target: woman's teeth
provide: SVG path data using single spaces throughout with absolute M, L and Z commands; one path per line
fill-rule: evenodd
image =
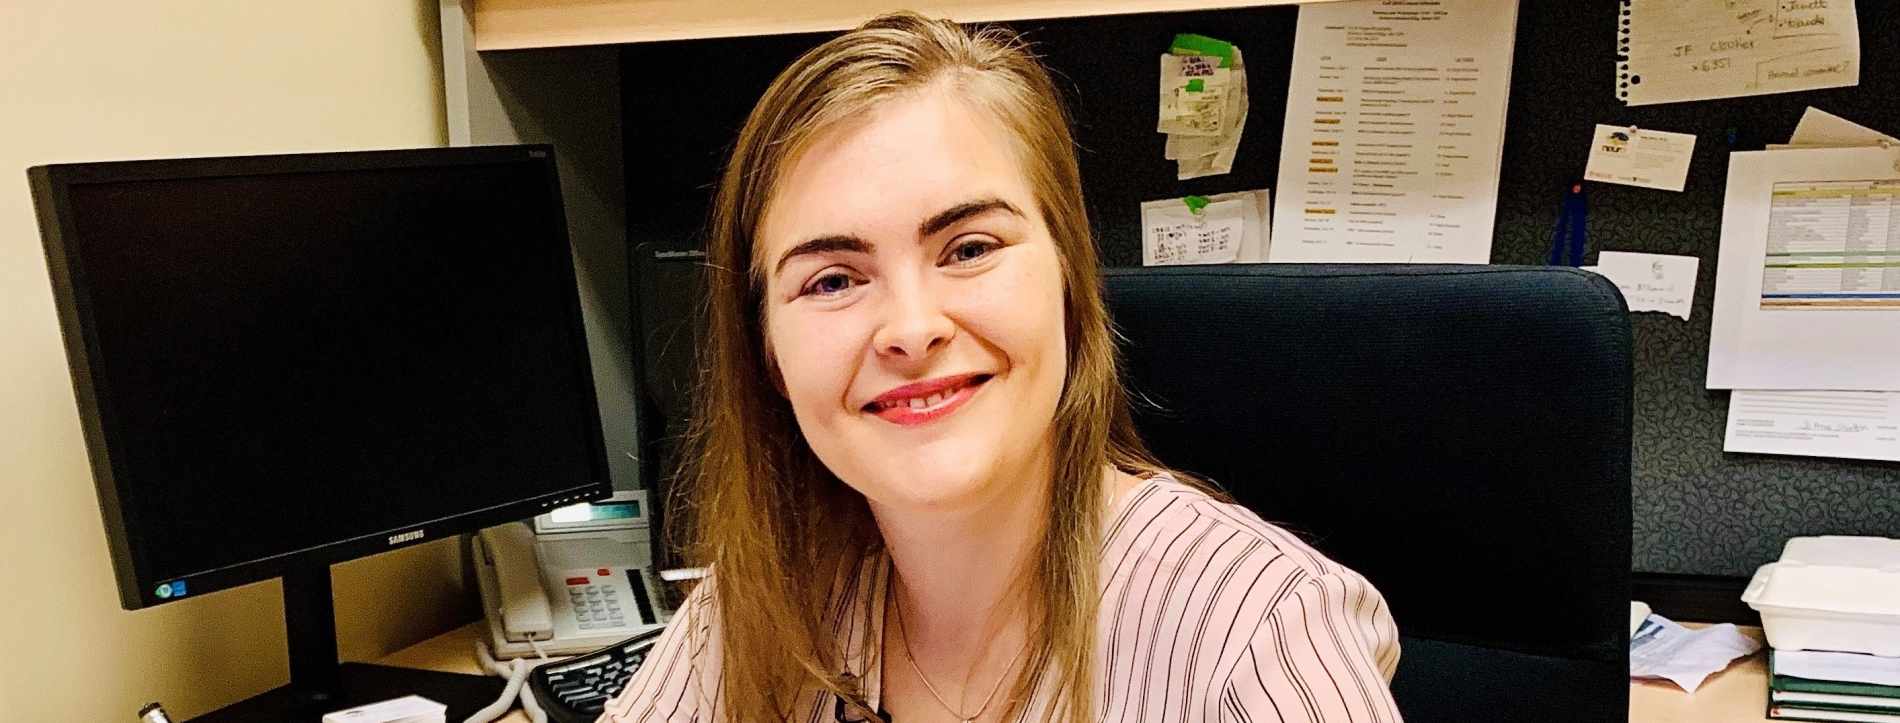
M 912 409 L 921 409 L 934 406 L 940 403 L 944 399 L 946 395 L 942 393 L 938 393 L 925 398 L 914 398 L 910 399 L 906 402 L 900 402 L 892 406 L 907 406 Z
M 886 403 L 880 406 L 885 409 L 898 408 L 923 409 L 936 406 L 952 395 L 955 392 L 941 392 L 925 397 L 913 398 Z

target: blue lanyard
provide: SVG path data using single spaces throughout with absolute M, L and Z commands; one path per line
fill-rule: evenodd
M 1574 185 L 1565 198 L 1561 213 L 1552 235 L 1552 244 L 1548 264 L 1554 266 L 1563 265 L 1578 267 L 1583 265 L 1586 240 L 1586 225 L 1587 207 L 1582 185 Z

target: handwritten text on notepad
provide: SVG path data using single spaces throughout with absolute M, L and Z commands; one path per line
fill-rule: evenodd
M 1618 66 L 1618 92 L 1631 106 L 1796 91 L 1858 84 L 1860 68 L 1859 32 L 1853 0 L 1628 0 L 1619 51 L 1628 58 Z

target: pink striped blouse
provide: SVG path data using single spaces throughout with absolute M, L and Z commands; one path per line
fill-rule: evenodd
M 1291 723 L 1401 723 L 1387 686 L 1399 658 L 1397 630 L 1381 596 L 1365 579 L 1241 506 L 1218 501 L 1166 475 L 1155 475 L 1130 492 L 1111 519 L 1103 563 L 1099 632 L 1101 721 L 1285 721 Z M 717 617 L 708 585 L 701 585 L 681 608 L 668 630 L 619 696 L 609 703 L 600 723 L 711 723 L 725 719 L 719 703 L 720 656 Z M 878 705 L 880 664 L 857 655 L 868 634 L 881 641 L 888 560 L 878 560 L 844 601 L 835 629 L 846 672 L 863 681 L 869 704 Z M 811 691 L 797 707 L 805 723 L 854 720 L 831 692 Z M 1048 721 L 1054 708 L 1053 681 L 1045 676 L 1018 721 Z

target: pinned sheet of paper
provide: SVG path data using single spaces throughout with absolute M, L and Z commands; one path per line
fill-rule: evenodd
M 1807 107 L 1786 147 L 1862 147 L 1889 144 L 1900 145 L 1900 139 L 1874 130 L 1813 107 Z
M 1242 52 L 1232 44 L 1198 35 L 1177 34 L 1169 53 L 1161 56 L 1158 132 L 1167 134 L 1164 156 L 1177 162 L 1177 180 L 1231 173 L 1248 112 L 1247 76 Z
M 1281 144 L 1271 261 L 1303 263 L 1490 263 L 1496 221 L 1503 142 L 1517 24 L 1518 0 L 1438 0 L 1401 3 L 1361 0 L 1300 5 Z
M 1599 253 L 1598 266 L 1584 268 L 1604 276 L 1616 284 L 1622 293 L 1631 312 L 1662 312 L 1687 320 L 1691 313 L 1699 261 L 1698 257 L 1609 251 Z
M 1627 59 L 1616 64 L 1618 94 L 1629 106 L 1733 97 L 1859 85 L 1861 48 L 1854 0 L 1624 0 L 1619 31 L 1619 54 Z
M 1684 188 L 1696 143 L 1695 135 L 1598 124 L 1585 174 L 1587 180 L 1681 192 Z
M 1724 451 L 1877 460 L 1900 461 L 1900 393 L 1847 391 L 1790 391 L 1736 390 L 1731 398 L 1724 445 Z
M 1160 115 L 1157 130 L 1165 134 L 1187 136 L 1220 136 L 1227 121 L 1226 104 L 1233 73 L 1231 68 L 1219 66 L 1223 58 L 1165 54 L 1161 56 L 1161 76 Z
M 1900 461 L 1900 391 L 1825 391 L 1737 389 L 1731 395 L 1723 450 L 1737 452 Z M 1787 147 L 1811 148 L 1830 147 L 1876 147 L 1900 140 L 1811 107 L 1804 114 Z M 1786 657 L 1777 657 L 1777 665 L 1787 661 Z M 1718 299 L 1723 297 L 1718 283 Z
M 1732 153 L 1730 159 L 1717 269 L 1707 387 L 1714 389 L 1846 389 L 1900 392 L 1900 212 L 1900 171 L 1895 171 L 1896 151 L 1876 147 L 1799 149 Z
M 1149 266 L 1263 262 L 1271 231 L 1268 223 L 1269 193 L 1264 190 L 1204 196 L 1197 196 L 1146 202 L 1141 205 L 1143 232 L 1143 266 Z

